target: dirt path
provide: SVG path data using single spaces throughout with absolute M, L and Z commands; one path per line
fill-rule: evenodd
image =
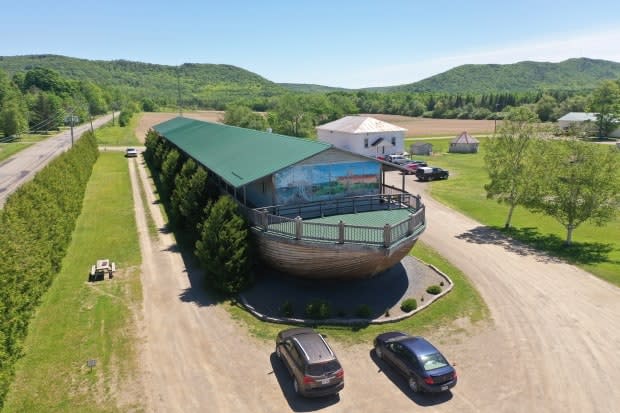
M 531 253 L 479 228 L 479 224 L 425 197 L 429 227 L 422 238 L 469 275 L 489 305 L 493 319 L 491 325 L 457 337 L 444 337 L 440 332 L 430 338 L 442 341 L 441 348 L 458 365 L 459 383 L 452 393 L 438 397 L 415 396 L 406 389 L 404 382 L 371 356 L 371 343 L 346 347 L 338 343 L 332 343 L 345 368 L 346 386 L 340 397 L 321 400 L 302 400 L 293 395 L 290 380 L 273 354 L 273 344 L 255 340 L 204 293 L 197 271 L 186 267 L 170 234 L 161 231 L 157 240 L 149 237 L 143 210 L 148 207 L 159 229 L 165 226 L 151 189 L 147 187 L 148 205 L 142 205 L 136 184 L 148 182 L 146 172 L 139 158 L 132 177 L 143 260 L 142 276 L 144 297 L 144 364 L 148 412 L 275 412 L 320 410 L 330 412 L 381 412 L 410 411 L 423 406 L 433 411 L 505 412 L 612 412 L 620 403 L 620 353 L 620 291 L 580 270 Z M 418 194 L 423 187 L 408 177 L 406 182 L 410 192 Z M 388 173 L 388 179 L 400 184 L 400 176 Z

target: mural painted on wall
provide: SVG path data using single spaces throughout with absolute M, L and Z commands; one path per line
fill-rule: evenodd
M 287 204 L 318 201 L 336 198 L 374 194 L 379 193 L 380 171 L 380 164 L 371 161 L 357 162 L 305 165 L 298 165 L 290 167 L 275 174 L 274 179 L 277 204 Z

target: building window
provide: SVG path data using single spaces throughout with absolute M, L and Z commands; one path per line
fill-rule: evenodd
M 391 140 L 392 145 L 395 146 L 396 144 L 396 137 L 392 137 Z
M 368 148 L 369 144 L 369 142 L 368 138 L 365 138 L 364 141 L 364 147 L 367 148 Z

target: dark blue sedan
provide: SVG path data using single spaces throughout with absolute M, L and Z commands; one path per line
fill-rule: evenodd
M 375 355 L 393 366 L 406 377 L 409 386 L 413 392 L 444 392 L 455 386 L 457 382 L 457 374 L 455 370 L 441 353 L 432 344 L 422 337 L 413 336 L 400 332 L 387 332 L 376 337 L 374 341 Z

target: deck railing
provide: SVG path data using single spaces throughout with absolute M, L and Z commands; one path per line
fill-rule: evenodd
M 300 240 L 308 240 L 320 242 L 349 243 L 379 245 L 388 248 L 406 238 L 421 233 L 425 226 L 425 207 L 422 203 L 420 197 L 402 191 L 393 187 L 384 187 L 384 193 L 374 195 L 346 198 L 336 200 L 312 202 L 298 205 L 280 205 L 252 209 L 241 206 L 242 211 L 252 226 L 262 231 Z M 318 217 L 393 209 L 408 209 L 410 213 L 407 219 L 395 224 L 387 224 L 380 226 L 364 226 L 350 225 L 343 222 L 336 224 L 313 222 L 308 222 L 303 220 Z

